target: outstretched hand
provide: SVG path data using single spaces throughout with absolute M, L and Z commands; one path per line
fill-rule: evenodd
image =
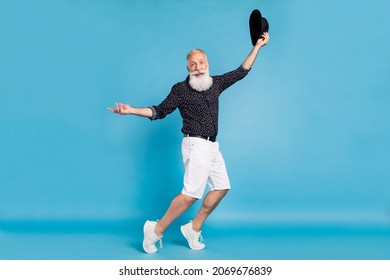
M 109 108 L 107 109 L 114 113 L 123 115 L 124 114 L 130 114 L 132 109 L 131 105 L 119 103 L 115 103 L 115 108 Z

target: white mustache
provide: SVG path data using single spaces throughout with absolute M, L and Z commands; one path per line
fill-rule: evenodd
M 196 71 L 190 72 L 190 76 L 194 76 L 198 74 L 203 74 L 207 73 L 207 70 L 200 70 Z

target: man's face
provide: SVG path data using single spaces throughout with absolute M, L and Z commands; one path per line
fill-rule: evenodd
M 194 51 L 196 52 L 191 53 L 187 61 L 188 65 L 187 66 L 188 71 L 191 73 L 196 72 L 195 76 L 198 78 L 204 77 L 203 76 L 206 70 L 208 70 L 208 64 L 207 59 L 204 53 L 198 51 Z

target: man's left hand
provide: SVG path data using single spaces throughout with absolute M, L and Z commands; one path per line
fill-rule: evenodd
M 264 32 L 261 37 L 257 40 L 256 45 L 262 47 L 268 43 L 269 39 L 269 34 L 268 32 Z

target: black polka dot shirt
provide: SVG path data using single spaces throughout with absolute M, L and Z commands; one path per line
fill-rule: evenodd
M 243 78 L 248 74 L 249 70 L 241 66 L 234 70 L 219 76 L 212 76 L 213 82 L 212 86 L 206 91 L 199 92 L 191 88 L 188 82 L 189 81 L 189 77 L 184 81 L 178 83 L 173 86 L 170 93 L 160 105 L 151 107 L 153 114 L 150 120 L 163 119 L 177 108 L 178 108 L 183 120 L 183 125 L 182 130 L 183 134 L 191 134 L 214 137 L 218 135 L 218 123 L 219 101 L 219 97 L 224 90 Z

